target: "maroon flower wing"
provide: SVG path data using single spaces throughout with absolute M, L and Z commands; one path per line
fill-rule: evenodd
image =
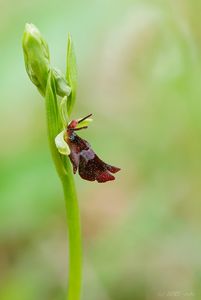
M 86 180 L 92 181 L 105 182 L 110 181 L 115 179 L 115 178 L 111 173 L 110 175 L 111 170 L 114 173 L 121 169 L 113 167 L 103 162 L 94 152 L 90 147 L 88 150 L 85 150 L 81 151 L 80 156 L 79 173 L 81 177 L 82 178 Z
M 71 152 L 69 156 L 72 164 L 74 173 L 76 173 L 78 168 L 79 171 L 79 175 L 84 179 L 90 181 L 106 182 L 109 181 L 113 180 L 116 178 L 110 173 L 115 173 L 119 171 L 120 169 L 116 167 L 107 164 L 102 161 L 95 153 L 88 142 L 85 140 L 79 137 L 78 135 L 74 134 L 73 138 L 68 140 L 68 144 L 70 148 Z

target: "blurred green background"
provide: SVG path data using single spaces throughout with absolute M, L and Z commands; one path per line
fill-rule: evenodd
M 151 0 L 41 1 L 0 1 L 0 153 L 0 300 L 65 300 L 68 267 L 67 254 L 68 250 L 65 219 L 65 207 L 61 187 L 51 160 L 47 141 L 44 102 L 25 72 L 21 43 L 25 22 L 34 23 L 40 30 L 49 44 L 52 64 L 65 71 L 67 32 L 72 34 L 77 58 L 79 77 L 78 97 L 73 117 L 78 118 L 92 112 L 95 120 L 88 130 L 81 133 L 105 161 L 121 167 L 122 171 L 118 173 L 114 182 L 105 184 L 86 182 L 75 176 L 81 211 L 84 249 L 84 271 L 83 300 L 122 300 L 201 299 L 201 127 L 201 31 L 200 20 L 201 2 L 194 0 Z

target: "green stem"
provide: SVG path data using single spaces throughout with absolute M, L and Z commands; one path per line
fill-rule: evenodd
M 70 163 L 68 158 L 67 167 L 67 174 L 63 177 L 62 181 L 65 198 L 68 229 L 69 249 L 69 273 L 68 296 L 67 300 L 79 300 L 81 292 L 82 262 L 81 238 L 81 232 L 80 219 L 79 208 L 75 188 L 74 179 L 73 177 Z
M 51 153 L 58 174 L 61 180 L 63 187 L 65 199 L 68 230 L 69 250 L 69 270 L 68 293 L 68 300 L 80 300 L 81 291 L 82 269 L 82 256 L 81 233 L 80 218 L 78 202 L 77 198 L 72 169 L 69 158 L 64 156 L 61 156 L 56 148 L 54 140 L 60 129 L 60 123 L 58 120 L 58 114 L 57 99 L 55 91 L 55 85 L 50 73 L 49 75 L 45 99 L 46 105 L 47 121 L 48 135 Z

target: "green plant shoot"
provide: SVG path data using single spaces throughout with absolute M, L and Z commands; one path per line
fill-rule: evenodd
M 47 122 L 47 129 L 50 148 L 53 160 L 59 177 L 63 187 L 65 199 L 68 229 L 69 251 L 69 275 L 67 300 L 80 300 L 81 294 L 82 263 L 81 231 L 80 226 L 80 216 L 73 175 L 68 155 L 70 150 L 64 140 L 63 130 L 67 126 L 69 117 L 74 107 L 76 95 L 77 75 L 75 60 L 75 55 L 73 51 L 71 36 L 68 37 L 66 79 L 61 71 L 51 66 L 48 46 L 37 28 L 32 24 L 26 24 L 22 42 L 24 54 L 25 66 L 29 77 L 44 98 L 45 102 Z

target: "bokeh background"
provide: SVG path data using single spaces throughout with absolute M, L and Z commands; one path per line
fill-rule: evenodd
M 67 33 L 72 32 L 76 54 L 79 74 L 78 97 L 73 117 L 77 118 L 92 112 L 95 120 L 88 130 L 80 134 L 89 141 L 100 156 L 107 162 L 121 167 L 122 171 L 117 174 L 115 182 L 104 184 L 86 182 L 75 176 L 81 211 L 84 252 L 84 269 L 83 300 L 120 300 L 201 299 L 201 121 L 201 25 L 200 20 L 201 2 L 194 0 L 135 0 L 38 1 L 6 1 L 0 0 L 0 177 L 0 300 L 65 300 L 68 264 L 67 258 L 68 248 L 66 233 L 65 208 L 61 187 L 51 159 L 47 142 L 44 101 L 25 73 L 21 44 L 25 22 L 32 22 L 38 27 L 48 42 L 50 49 L 52 64 L 65 71 Z

